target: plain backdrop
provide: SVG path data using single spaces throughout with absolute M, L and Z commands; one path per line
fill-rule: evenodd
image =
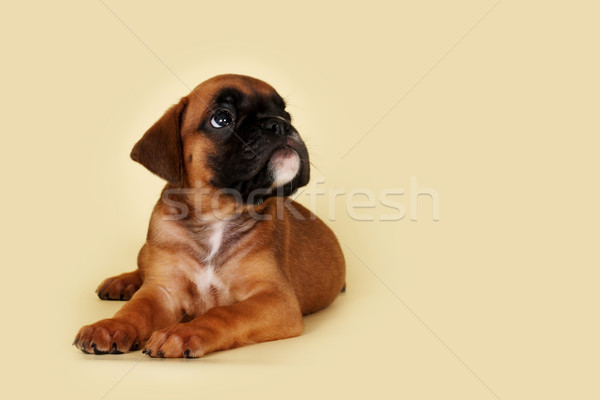
M 301 2 L 226 1 L 64 1 L 5 3 L 0 14 L 2 131 L 1 311 L 2 392 L 5 398 L 120 399 L 210 398 L 279 399 L 597 399 L 600 349 L 599 299 L 599 96 L 598 8 L 596 2 L 499 1 Z M 298 201 L 310 206 L 312 189 L 320 191 L 312 207 L 334 230 L 342 243 L 348 267 L 348 290 L 327 310 L 306 318 L 306 333 L 302 337 L 217 353 L 198 360 L 154 360 L 137 353 L 98 357 L 84 354 L 70 346 L 78 327 L 112 315 L 121 303 L 100 301 L 93 292 L 103 278 L 134 269 L 137 251 L 144 242 L 148 219 L 163 182 L 129 159 L 129 150 L 146 129 L 172 104 L 202 80 L 225 71 L 252 75 L 271 83 L 287 101 L 296 126 L 307 142 L 313 163 L 311 187 L 298 194 Z M 439 220 L 434 222 L 433 198 L 422 194 L 413 205 L 410 198 L 425 189 L 437 195 Z M 345 210 L 348 199 L 376 206 Z

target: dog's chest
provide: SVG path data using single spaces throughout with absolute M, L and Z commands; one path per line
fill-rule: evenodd
M 208 253 L 204 260 L 206 262 L 210 264 L 221 248 L 222 246 L 225 233 L 227 227 L 225 221 L 217 221 L 210 225 L 208 234 L 205 238 L 205 246 L 207 249 Z
M 216 221 L 196 232 L 190 231 L 174 221 L 161 221 L 156 227 L 164 241 L 169 243 L 169 247 L 178 249 L 177 275 L 184 275 L 190 299 L 188 305 L 188 311 L 194 314 L 202 313 L 211 308 L 221 305 L 227 305 L 233 303 L 233 297 L 229 291 L 231 274 L 226 274 L 224 266 L 215 263 L 215 258 L 225 244 L 227 231 L 227 224 L 223 221 Z
M 228 284 L 214 267 L 210 265 L 204 265 L 196 269 L 188 272 L 188 277 L 193 287 L 190 291 L 192 294 L 192 304 L 190 304 L 190 310 L 195 314 L 202 313 L 211 308 L 222 305 L 227 305 L 233 303 Z

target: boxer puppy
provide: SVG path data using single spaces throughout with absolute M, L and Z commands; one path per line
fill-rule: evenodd
M 96 290 L 100 299 L 129 300 L 113 317 L 82 327 L 73 343 L 84 352 L 97 354 L 120 353 L 137 350 L 145 343 L 143 352 L 152 357 L 200 357 L 208 353 L 249 344 L 298 336 L 303 330 L 302 316 L 322 309 L 331 303 L 345 287 L 345 261 L 338 242 L 332 231 L 310 211 L 285 197 L 308 183 L 310 170 L 308 152 L 285 109 L 285 102 L 271 86 L 255 78 L 237 75 L 220 75 L 204 82 L 167 111 L 142 137 L 131 152 L 131 158 L 168 182 L 152 213 L 146 241 L 138 256 L 138 270 L 106 279 Z

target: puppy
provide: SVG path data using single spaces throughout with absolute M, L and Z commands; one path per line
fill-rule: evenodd
M 208 353 L 249 344 L 298 336 L 303 330 L 302 315 L 315 312 L 329 305 L 345 287 L 345 262 L 338 241 L 330 229 L 310 211 L 285 197 L 308 183 L 310 171 L 308 152 L 285 109 L 285 102 L 271 86 L 255 78 L 238 75 L 220 75 L 203 82 L 171 108 L 146 132 L 132 150 L 131 158 L 168 182 L 153 210 L 145 244 L 138 255 L 138 270 L 106 279 L 96 290 L 100 299 L 129 300 L 114 316 L 83 327 L 77 333 L 74 344 L 84 352 L 97 354 L 120 353 L 137 350 L 144 345 L 143 352 L 152 357 L 200 357 Z

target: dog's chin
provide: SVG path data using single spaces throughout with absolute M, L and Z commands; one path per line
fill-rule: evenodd
M 268 163 L 268 171 L 272 179 L 271 189 L 275 189 L 283 186 L 293 181 L 300 172 L 301 162 L 298 152 L 291 147 L 286 145 L 274 152 Z

